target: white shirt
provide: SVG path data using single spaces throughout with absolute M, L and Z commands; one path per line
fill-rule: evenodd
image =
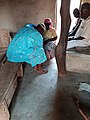
M 83 41 L 85 41 L 89 46 L 90 44 L 90 15 L 86 20 L 82 21 L 82 22 L 78 30 L 75 35 L 75 39 L 76 38 L 81 36 L 85 38 Z

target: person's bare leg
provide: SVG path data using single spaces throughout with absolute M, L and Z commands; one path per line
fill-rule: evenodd
M 46 55 L 48 60 L 50 60 L 50 54 L 48 50 L 46 50 Z

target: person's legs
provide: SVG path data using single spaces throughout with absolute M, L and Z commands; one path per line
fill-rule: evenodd
M 56 46 L 54 42 L 53 41 L 49 41 L 45 46 L 44 44 L 44 49 L 48 60 L 49 60 L 55 57 L 55 48 Z
M 50 59 L 50 55 L 49 50 L 46 50 L 46 54 L 48 61 Z

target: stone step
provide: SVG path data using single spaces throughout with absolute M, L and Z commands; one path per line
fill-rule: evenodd
M 90 75 L 90 55 L 82 54 L 74 52 L 71 52 L 69 51 L 66 56 L 66 60 L 67 70 L 72 71 L 80 72 L 89 73 Z

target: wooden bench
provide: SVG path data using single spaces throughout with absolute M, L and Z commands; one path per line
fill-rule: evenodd
M 23 69 L 22 64 L 24 63 L 11 63 L 7 61 L 6 56 L 6 51 L 11 40 L 10 34 L 8 30 L 6 29 L 0 29 L 0 120 L 9 120 L 10 116 L 8 108 L 12 99 L 13 96 L 16 88 L 17 86 L 17 77 L 22 77 L 23 75 Z M 13 35 L 15 35 L 14 33 Z
M 6 61 L 6 52 L 7 48 L 0 47 L 0 67 L 4 66 L 3 65 Z
M 22 68 L 22 64 L 20 63 L 11 63 L 7 61 L 6 62 L 1 68 L 0 66 L 0 120 L 9 120 L 10 116 L 8 108 L 9 106 L 13 96 L 16 88 L 17 86 L 17 80 L 18 74 L 20 77 L 20 71 L 22 71 L 21 68 Z M 23 74 L 22 72 L 21 77 Z M 19 74 L 18 72 L 19 69 Z

